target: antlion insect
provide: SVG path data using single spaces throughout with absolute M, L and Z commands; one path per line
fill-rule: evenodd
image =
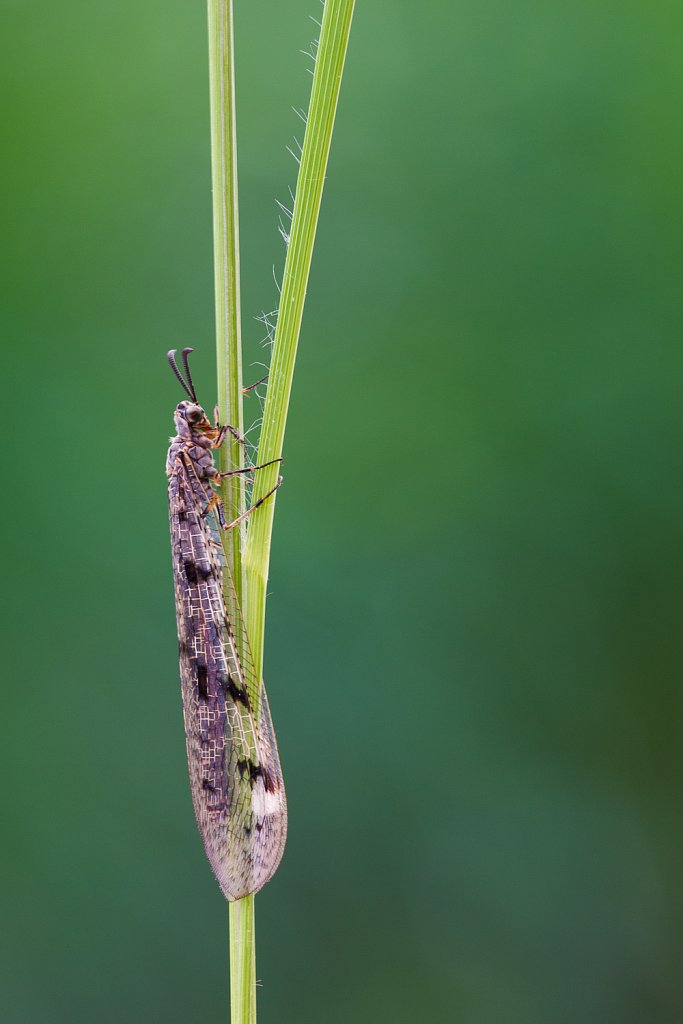
M 171 440 L 167 458 L 169 508 L 184 720 L 191 790 L 195 813 L 209 860 L 227 900 L 236 900 L 258 890 L 271 878 L 281 859 L 286 839 L 287 815 L 282 773 L 264 683 L 257 677 L 234 583 L 223 552 L 220 532 L 237 526 L 277 489 L 280 483 L 230 523 L 226 521 L 220 497 L 213 488 L 223 477 L 252 472 L 260 466 L 220 473 L 214 466 L 212 452 L 221 446 L 228 432 L 242 441 L 234 427 L 219 425 L 217 409 L 212 424 L 198 403 L 188 364 L 189 348 L 182 351 L 185 378 L 177 367 L 174 349 L 168 355 L 170 365 L 190 400 L 181 400 L 173 414 L 177 433 Z

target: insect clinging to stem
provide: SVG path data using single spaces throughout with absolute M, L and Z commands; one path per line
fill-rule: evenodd
M 229 523 L 215 487 L 224 477 L 253 472 L 273 463 L 220 472 L 214 467 L 212 454 L 230 433 L 242 443 L 242 438 L 232 426 L 219 424 L 217 409 L 212 424 L 197 399 L 187 359 L 192 349 L 182 350 L 183 376 L 176 363 L 176 349 L 168 353 L 170 366 L 189 399 L 179 402 L 174 413 L 176 436 L 171 438 L 166 465 L 184 721 L 191 790 L 195 814 L 209 860 L 227 900 L 236 900 L 260 889 L 273 875 L 283 854 L 287 828 L 287 809 L 280 762 L 264 684 L 257 676 L 234 582 L 224 554 L 221 534 L 237 526 L 274 493 L 282 480 Z

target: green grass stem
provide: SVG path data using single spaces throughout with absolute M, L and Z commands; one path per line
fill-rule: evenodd
M 213 221 L 218 399 L 220 422 L 230 424 L 243 435 L 243 413 L 238 198 L 234 66 L 234 26 L 232 0 L 208 0 L 208 23 Z M 231 1024 L 256 1024 L 256 998 L 254 896 L 250 896 L 229 904 L 230 990 Z M 224 546 L 240 601 L 245 597 L 242 558 L 244 527 L 240 526 L 224 534 Z M 244 507 L 245 493 L 242 475 L 222 481 L 222 498 L 227 519 L 236 518 Z M 240 466 L 243 455 L 242 446 L 229 435 L 220 452 L 220 467 L 222 471 Z
M 234 38 L 232 0 L 208 0 L 208 21 L 212 180 L 218 399 L 220 422 L 230 424 L 243 435 L 242 353 L 241 338 L 239 229 L 234 71 Z M 226 515 L 229 520 L 237 517 L 244 507 L 245 493 L 243 476 L 238 476 L 222 481 L 222 498 Z M 240 527 L 226 533 L 226 551 L 240 599 L 243 592 L 241 561 L 244 528 Z M 244 458 L 243 448 L 229 434 L 220 451 L 220 469 L 224 470 L 241 466 Z

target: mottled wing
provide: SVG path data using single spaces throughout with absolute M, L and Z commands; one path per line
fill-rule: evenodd
M 199 483 L 189 456 L 179 454 L 169 480 L 169 503 L 184 718 L 191 789 L 196 817 L 210 862 L 225 896 L 232 901 L 259 890 L 275 872 L 284 850 L 287 825 L 286 800 L 275 737 L 263 683 L 256 678 L 244 626 L 230 577 L 227 588 L 230 606 L 226 609 L 222 579 L 225 560 L 214 514 L 202 515 L 206 502 L 205 488 Z

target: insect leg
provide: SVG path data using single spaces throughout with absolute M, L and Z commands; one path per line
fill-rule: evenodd
M 241 522 L 251 514 L 271 496 L 272 496 L 282 483 L 283 479 L 280 475 L 275 486 L 264 495 L 257 500 L 251 507 L 247 509 L 239 516 L 230 523 L 221 522 L 221 526 L 226 530 L 233 528 Z M 219 504 L 219 522 L 222 518 L 222 508 Z
M 227 434 L 230 433 L 238 443 L 245 445 L 246 441 L 244 437 L 240 435 L 236 429 L 230 425 L 226 424 L 218 428 L 220 433 L 211 446 L 215 449 L 219 448 L 223 443 Z
M 260 385 L 266 382 L 268 379 L 269 374 L 267 374 L 259 380 L 252 384 L 242 389 L 244 395 L 251 391 L 255 389 Z
M 201 513 L 205 517 L 215 508 L 220 525 L 224 529 L 228 529 L 237 524 L 250 514 L 278 488 L 283 480 L 279 477 L 278 484 L 232 523 L 227 524 L 224 516 L 223 505 L 218 492 L 214 493 Z M 281 458 L 256 466 L 243 468 L 223 473 L 216 472 L 211 481 L 215 483 L 220 479 L 238 474 L 249 473 L 283 461 Z
M 221 500 L 218 493 L 214 493 L 203 510 L 201 514 L 204 519 L 213 509 L 215 509 L 220 523 L 223 524 L 224 520 L 223 508 Z
M 221 426 L 219 423 L 219 413 L 218 406 L 214 407 L 214 428 L 219 431 L 218 435 L 211 445 L 214 449 L 219 448 L 222 444 L 228 432 L 241 444 L 247 444 L 244 438 L 233 426 L 226 424 Z
M 230 471 L 217 473 L 215 479 L 230 477 L 237 474 L 253 472 L 266 467 L 270 465 L 282 462 L 283 461 L 280 457 L 279 459 L 274 459 L 260 465 L 238 469 Z

